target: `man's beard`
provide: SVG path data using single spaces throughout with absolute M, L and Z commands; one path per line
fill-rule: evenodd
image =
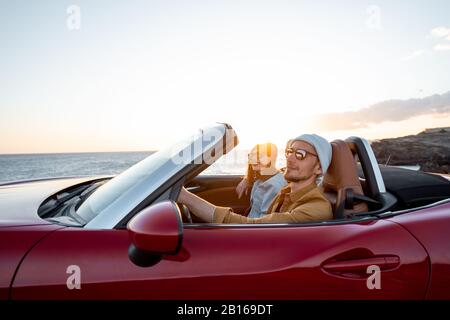
M 303 181 L 308 179 L 310 178 L 306 176 L 301 174 L 301 173 L 297 176 L 293 176 L 289 174 L 289 169 L 287 169 L 284 175 L 285 180 L 288 182 L 298 182 Z
M 285 180 L 289 183 L 293 183 L 302 181 L 300 180 L 302 179 L 294 178 L 289 178 L 285 177 Z

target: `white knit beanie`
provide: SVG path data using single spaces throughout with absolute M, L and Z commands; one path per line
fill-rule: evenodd
M 324 176 L 331 162 L 332 156 L 332 148 L 330 143 L 324 138 L 318 135 L 314 134 L 303 134 L 291 140 L 291 143 L 295 141 L 304 141 L 308 143 L 314 147 L 318 156 L 321 165 L 322 173 Z

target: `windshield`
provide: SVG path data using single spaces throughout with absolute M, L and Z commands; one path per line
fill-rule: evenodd
M 133 209 L 172 176 L 191 163 L 202 163 L 205 151 L 209 150 L 214 147 L 217 143 L 225 134 L 225 126 L 221 124 L 203 128 L 194 134 L 188 137 L 183 139 L 177 143 L 153 154 L 120 174 L 99 188 L 88 198 L 80 205 L 76 212 L 82 219 L 88 222 L 86 226 L 92 227 L 109 224 L 113 227 L 117 221 L 116 217 L 123 217 Z M 92 221 L 94 218 L 102 216 L 102 219 L 97 219 L 96 224 Z

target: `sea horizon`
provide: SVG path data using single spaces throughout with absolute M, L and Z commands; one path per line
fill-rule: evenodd
M 0 184 L 37 179 L 62 177 L 87 176 L 114 176 L 119 174 L 135 164 L 156 152 L 157 151 L 101 151 L 99 152 L 72 152 L 48 153 L 0 154 Z M 247 154 L 247 150 L 236 149 L 224 156 L 211 166 L 205 170 L 202 174 L 243 174 L 246 167 Z
M 0 153 L 0 156 L 7 156 L 34 155 L 47 155 L 68 154 L 79 154 L 100 153 L 153 153 L 159 151 L 157 150 L 142 150 L 138 151 L 73 151 L 53 152 L 34 152 L 14 153 Z

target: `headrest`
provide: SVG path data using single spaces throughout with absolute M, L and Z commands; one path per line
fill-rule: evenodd
M 332 150 L 332 160 L 327 172 L 323 179 L 323 185 L 324 191 L 331 191 L 338 192 L 338 190 L 345 188 L 351 188 L 355 194 L 364 194 L 358 177 L 356 163 L 353 155 L 349 147 L 344 140 L 335 140 L 331 142 Z

